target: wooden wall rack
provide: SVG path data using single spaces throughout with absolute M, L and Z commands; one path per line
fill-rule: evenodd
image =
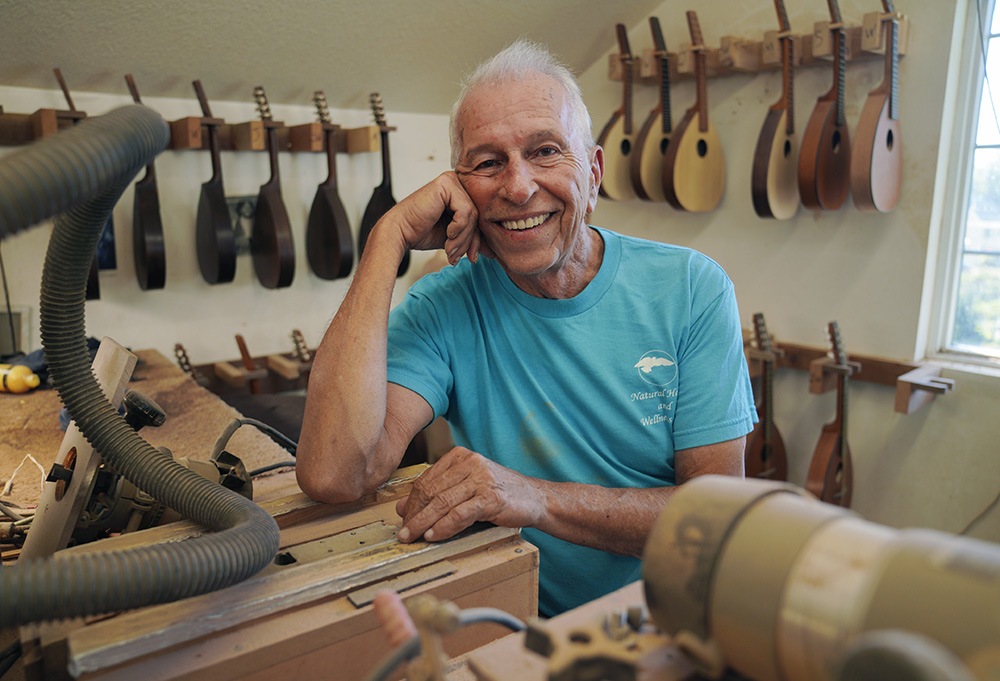
M 255 120 L 231 125 L 218 118 L 186 117 L 169 122 L 171 137 L 168 148 L 174 150 L 208 150 L 206 129 L 209 124 L 218 126 L 220 146 L 223 151 L 266 151 L 263 120 Z M 84 112 L 49 109 L 43 108 L 29 114 L 0 112 L 0 146 L 22 146 L 42 137 L 48 136 L 86 116 Z M 322 123 L 314 122 L 298 125 L 282 126 L 277 129 L 279 149 L 292 152 L 326 152 Z M 353 154 L 380 151 L 380 125 L 371 125 L 347 129 L 336 126 L 335 141 L 337 153 Z
M 777 30 L 765 31 L 762 40 L 745 39 L 737 36 L 722 36 L 719 47 L 706 49 L 706 78 L 780 70 L 781 66 L 780 34 Z M 898 53 L 901 57 L 906 54 L 910 20 L 902 14 L 866 13 L 860 25 L 846 25 L 847 51 L 846 62 L 880 59 L 885 57 L 884 33 L 880 28 L 883 21 L 895 19 L 899 22 Z M 813 33 L 793 36 L 793 67 L 828 65 L 835 56 L 832 52 L 831 21 L 815 22 Z M 695 77 L 692 45 L 683 42 L 679 51 L 667 53 L 671 83 Z M 643 49 L 636 68 L 632 68 L 633 80 L 643 84 L 659 86 L 657 67 L 659 54 L 652 48 Z M 614 53 L 608 56 L 608 79 L 619 81 L 623 78 L 620 54 Z
M 906 362 L 865 355 L 848 354 L 848 365 L 852 380 L 896 388 L 894 409 L 897 413 L 908 414 L 930 403 L 935 396 L 947 394 L 955 388 L 955 380 L 940 377 L 941 367 L 935 364 Z M 836 371 L 843 371 L 828 355 L 828 349 L 791 343 L 778 343 L 772 340 L 776 368 L 788 368 L 810 372 L 810 393 L 819 394 L 835 389 L 835 378 Z M 763 353 L 748 344 L 753 333 L 744 328 L 743 334 L 751 377 L 759 376 Z

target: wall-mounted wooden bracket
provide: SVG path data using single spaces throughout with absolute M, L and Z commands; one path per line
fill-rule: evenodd
M 827 65 L 834 58 L 832 28 L 843 27 L 847 41 L 846 62 L 871 60 L 883 57 L 885 53 L 883 21 L 898 20 L 897 51 L 900 56 L 906 55 L 909 29 L 909 19 L 901 14 L 886 14 L 876 12 L 864 15 L 862 25 L 834 24 L 828 20 L 815 23 L 811 34 L 793 35 L 793 65 L 800 67 Z M 763 40 L 747 39 L 735 36 L 723 36 L 718 47 L 706 47 L 706 77 L 710 78 L 743 73 L 752 73 L 781 69 L 780 37 L 787 35 L 775 30 L 764 32 Z M 691 45 L 684 43 L 678 52 L 667 53 L 671 82 L 694 78 L 694 61 Z M 641 50 L 641 55 L 632 71 L 635 82 L 659 86 L 657 66 L 660 54 L 651 48 Z M 622 61 L 617 53 L 608 54 L 608 79 L 619 82 L 623 76 Z
M 837 388 L 837 376 L 850 376 L 856 371 L 860 372 L 862 366 L 860 362 L 849 361 L 845 364 L 838 364 L 830 357 L 821 357 L 810 362 L 809 371 L 809 392 L 815 394 L 821 394 Z
M 884 55 L 886 49 L 883 25 L 885 21 L 897 21 L 897 52 L 900 56 L 906 53 L 909 30 L 909 19 L 900 13 L 883 13 L 875 12 L 864 14 L 861 29 L 861 50 L 867 53 Z
M 776 348 L 772 345 L 772 351 L 768 352 L 763 351 L 756 347 L 745 344 L 744 353 L 747 359 L 751 379 L 761 375 L 762 371 L 761 365 L 765 362 L 773 362 L 776 364 L 778 359 L 784 355 L 784 351 Z
M 898 377 L 896 386 L 895 403 L 895 409 L 897 413 L 908 414 L 930 403 L 938 395 L 947 394 L 955 388 L 955 380 L 940 377 L 941 367 L 933 365 L 924 365 Z
M 0 112 L 0 146 L 20 146 L 28 144 L 35 140 L 55 134 L 59 129 L 72 126 L 74 122 L 86 117 L 86 112 L 49 109 L 39 109 L 30 114 L 6 113 Z
M 170 150 L 208 150 L 207 125 L 214 125 L 218 128 L 221 151 L 266 151 L 266 142 L 264 134 L 265 126 L 263 121 L 255 120 L 237 124 L 228 124 L 217 118 L 187 117 L 169 122 L 171 133 Z M 327 129 L 334 129 L 335 152 L 352 154 L 380 151 L 379 127 L 374 125 L 353 129 L 345 129 L 340 126 L 315 122 L 285 127 L 279 123 L 277 127 L 278 150 L 296 152 L 326 152 L 326 136 L 322 133 Z M 3 120 L 0 116 L 0 145 L 4 145 Z
M 300 330 L 296 329 L 292 331 L 291 336 L 295 350 L 290 356 L 278 354 L 267 356 L 267 367 L 284 378 L 293 381 L 298 380 L 302 374 L 308 374 L 311 369 L 314 354 L 308 348 Z
M 268 369 L 264 367 L 257 367 L 255 361 L 249 352 L 243 336 L 237 333 L 235 338 L 241 354 L 242 368 L 228 362 L 218 362 L 213 365 L 216 376 L 224 383 L 232 387 L 241 388 L 249 385 L 250 393 L 255 394 L 260 394 L 260 380 L 268 378 Z

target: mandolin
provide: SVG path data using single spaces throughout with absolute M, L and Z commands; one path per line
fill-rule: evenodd
M 797 167 L 799 152 L 794 120 L 793 72 L 792 55 L 793 46 L 790 25 L 783 0 L 774 0 L 780 27 L 779 38 L 781 53 L 783 87 L 781 97 L 770 107 L 759 135 L 753 159 L 751 183 L 752 204 L 757 215 L 764 218 L 789 219 L 797 212 L 800 201 L 797 177 Z
M 632 186 L 637 196 L 643 200 L 664 201 L 663 182 L 663 157 L 668 147 L 672 128 L 672 120 L 670 104 L 670 76 L 667 50 L 658 19 L 650 16 L 649 20 L 654 44 L 654 57 L 657 61 L 657 67 L 660 83 L 660 94 L 658 104 L 649 114 L 636 139 L 636 151 L 632 155 L 630 163 L 630 177 Z
M 263 88 L 257 85 L 253 92 L 255 101 L 266 131 L 270 168 L 270 179 L 259 188 L 251 235 L 251 250 L 255 272 L 262 285 L 271 289 L 287 287 L 293 282 L 295 264 L 295 256 L 289 218 L 281 196 L 278 157 L 277 128 L 283 124 L 273 120 L 269 104 Z
M 802 205 L 813 210 L 836 210 L 843 204 L 849 191 L 851 155 L 850 137 L 844 110 L 846 58 L 846 39 L 837 0 L 827 0 L 832 20 L 833 48 L 835 55 L 832 88 L 818 99 L 803 135 L 798 167 L 798 182 Z
M 132 226 L 133 244 L 133 259 L 139 286 L 141 290 L 162 289 L 165 283 L 165 250 L 154 164 L 150 162 L 146 167 L 146 175 L 134 185 L 133 222 Z M 140 97 L 132 75 L 128 73 L 125 77 L 129 89 L 136 104 L 141 104 Z
M 213 117 L 200 80 L 194 80 L 193 85 L 204 116 L 202 123 L 207 129 L 212 168 L 212 177 L 202 184 L 197 211 L 196 232 L 196 245 L 198 262 L 203 279 L 210 284 L 227 283 L 234 280 L 236 265 L 236 241 L 223 186 L 221 159 L 221 145 L 218 127 L 221 121 Z
M 867 211 L 888 212 L 895 207 L 900 194 L 902 174 L 902 145 L 898 107 L 898 21 L 894 18 L 884 19 L 886 53 L 884 78 L 882 83 L 868 94 L 859 119 L 850 168 L 850 185 L 856 208 Z M 895 13 L 891 0 L 881 0 L 885 11 L 889 16 Z
M 349 222 L 338 192 L 336 166 L 336 132 L 340 127 L 332 124 L 325 95 L 322 91 L 315 91 L 313 99 L 324 134 L 329 176 L 318 188 L 309 213 L 306 232 L 307 256 L 312 271 L 322 279 L 331 280 L 348 276 L 353 266 L 354 251 Z
M 101 233 L 98 245 L 98 254 L 94 257 L 89 271 L 85 294 L 85 300 L 95 300 L 100 298 L 99 271 L 99 262 L 101 249 L 110 254 L 111 259 L 114 260 L 114 246 L 113 215 L 109 215 L 108 220 Z M 57 117 L 71 120 L 75 124 L 87 116 L 86 112 L 78 111 L 76 108 L 64 78 L 59 68 L 53 68 L 54 74 L 67 102 L 69 110 L 64 112 L 58 112 Z M 106 247 L 110 243 L 110 250 Z
M 370 100 L 375 122 L 380 127 L 382 171 L 383 178 L 381 184 L 376 187 L 367 205 L 363 215 L 359 233 L 358 247 L 359 261 L 363 253 L 368 237 L 378 220 L 394 206 L 396 202 L 392 194 L 390 165 L 389 134 L 390 129 L 386 124 L 385 114 L 382 99 L 380 93 L 371 93 Z M 397 276 L 402 276 L 408 268 L 410 257 L 409 250 L 404 255 L 397 272 Z
M 693 212 L 712 211 L 720 202 L 724 192 L 726 176 L 723 150 L 713 125 L 709 119 L 706 78 L 706 61 L 705 48 L 696 12 L 688 11 L 687 18 L 693 45 L 696 85 L 696 102 L 684 115 L 673 132 L 664 158 L 662 179 L 665 198 L 675 208 Z
M 604 150 L 605 168 L 599 191 L 599 195 L 612 200 L 628 200 L 636 197 L 632 184 L 630 173 L 630 164 L 636 140 L 632 111 L 633 58 L 630 51 L 627 34 L 624 24 L 616 24 L 616 30 L 619 47 L 619 59 L 622 65 L 623 98 L 621 107 L 615 111 L 600 133 L 598 143 Z
M 837 372 L 837 409 L 834 421 L 823 426 L 822 431 L 811 461 L 805 487 L 810 492 L 823 501 L 845 507 L 850 507 L 853 486 L 851 457 L 847 439 L 847 377 L 851 370 L 843 346 L 837 322 L 830 322 L 828 326 L 834 361 L 839 368 Z
M 761 398 L 757 407 L 758 421 L 748 438 L 745 454 L 745 476 L 750 477 L 782 481 L 787 481 L 787 458 L 782 438 L 773 422 L 773 381 L 775 360 L 763 313 L 755 313 L 754 318 L 754 330 L 757 348 L 761 351 Z

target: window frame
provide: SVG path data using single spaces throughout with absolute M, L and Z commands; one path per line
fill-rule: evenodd
M 938 156 L 937 178 L 928 245 L 927 271 L 924 286 L 921 333 L 918 339 L 916 356 L 944 362 L 954 362 L 1000 368 L 1000 358 L 950 348 L 957 307 L 957 297 L 970 195 L 980 107 L 986 68 L 984 50 L 988 48 L 996 0 L 974 0 L 982 10 L 982 32 L 980 40 L 980 19 L 973 2 L 956 2 L 956 18 L 946 92 L 942 123 L 942 137 Z M 991 83 L 993 89 L 1000 88 L 1000 83 Z

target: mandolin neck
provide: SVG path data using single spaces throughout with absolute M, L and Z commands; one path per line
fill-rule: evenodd
M 838 399 L 837 404 L 836 422 L 839 433 L 839 449 L 838 454 L 843 458 L 846 451 L 847 444 L 847 385 L 848 379 L 846 375 L 838 375 L 837 380 Z
M 670 80 L 668 56 L 665 49 L 659 59 L 660 79 L 661 124 L 662 131 L 664 134 L 672 132 L 672 117 L 670 97 Z
M 267 127 L 267 145 L 269 157 L 271 175 L 267 186 L 276 186 L 280 185 L 280 179 L 278 157 L 277 131 L 275 127 Z
M 782 62 L 783 84 L 783 107 L 786 112 L 786 133 L 791 136 L 794 132 L 794 111 L 793 44 L 790 36 L 781 38 Z
M 381 140 L 381 155 L 383 179 L 381 186 L 391 190 L 390 152 L 389 147 L 389 134 L 388 130 L 381 130 L 380 134 Z
M 622 105 L 623 119 L 623 131 L 625 135 L 631 135 L 633 130 L 632 92 L 633 84 L 633 70 L 634 60 L 630 57 L 622 59 L 623 91 L 623 101 Z
M 773 439 L 773 386 L 774 364 L 774 360 L 764 360 L 762 363 L 762 402 L 764 407 L 763 430 L 764 440 L 765 444 L 770 444 Z
M 889 119 L 898 120 L 898 24 L 896 19 L 886 20 L 886 78 L 889 83 Z
M 834 48 L 837 54 L 834 73 L 834 88 L 836 92 L 836 121 L 838 126 L 842 126 L 846 124 L 845 107 L 846 62 L 846 49 L 847 45 L 843 29 L 839 28 L 834 30 Z

